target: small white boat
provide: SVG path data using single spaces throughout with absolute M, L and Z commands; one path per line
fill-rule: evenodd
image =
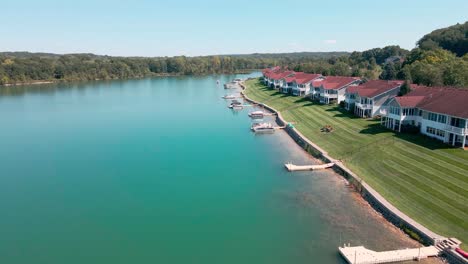
M 255 131 L 255 129 L 262 128 L 273 128 L 273 125 L 271 123 L 265 122 L 256 122 L 258 123 L 253 123 L 251 127 L 252 130 Z
M 334 166 L 334 163 L 330 163 L 314 165 L 295 165 L 291 163 L 286 163 L 285 166 L 286 167 L 288 171 L 303 171 L 320 170 L 330 168 Z
M 274 133 L 275 129 L 275 128 L 271 126 L 272 127 L 265 127 L 259 126 L 261 127 L 254 127 L 253 130 L 255 133 Z
M 263 118 L 265 114 L 264 113 L 263 111 L 252 111 L 254 112 L 250 112 L 249 115 L 248 113 L 249 117 L 254 118 Z
M 232 100 L 232 102 L 228 107 L 233 109 L 237 108 L 238 111 L 239 107 L 241 110 L 243 107 L 242 103 L 237 100 Z
M 243 106 L 241 105 L 233 105 L 232 108 L 234 110 L 242 110 L 243 108 Z
M 233 95 L 229 95 L 227 94 L 225 95 L 221 98 L 226 99 L 234 99 L 237 97 Z
M 224 89 L 234 89 L 239 88 L 238 84 L 236 83 L 231 82 L 229 83 L 225 83 L 224 85 Z

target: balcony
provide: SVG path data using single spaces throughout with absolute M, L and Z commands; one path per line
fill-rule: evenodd
M 357 103 L 355 104 L 356 106 L 357 107 L 364 110 L 371 109 L 372 109 L 372 104 L 365 104 Z
M 323 97 L 328 98 L 332 98 L 333 100 L 333 98 L 337 99 L 338 98 L 338 94 L 329 94 L 321 93 L 320 96 Z
M 448 125 L 446 125 L 445 130 L 449 132 L 462 135 L 467 134 L 467 132 L 468 132 L 466 128 L 461 128 Z

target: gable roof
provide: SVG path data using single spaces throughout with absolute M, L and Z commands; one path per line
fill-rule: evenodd
M 412 107 L 416 107 L 423 99 L 424 101 L 425 96 L 404 96 L 400 97 L 395 97 L 394 99 L 399 103 L 401 107 L 408 107 L 406 108 Z
M 444 114 L 462 118 L 468 118 L 468 89 L 463 89 L 451 87 L 431 87 L 412 85 L 412 91 L 405 95 L 400 97 L 395 97 L 395 100 L 403 107 L 416 107 L 426 111 Z
M 270 78 L 272 74 L 276 73 L 281 71 L 281 67 L 277 66 L 271 68 L 267 68 L 263 70 L 262 71 L 263 75 L 269 78 Z
M 347 93 L 353 93 L 357 94 L 361 97 L 365 97 L 372 98 L 376 96 L 396 88 L 398 88 L 405 82 L 403 81 L 397 81 L 377 80 L 371 80 L 367 82 L 359 85 L 350 87 L 347 91 Z
M 273 79 L 274 80 L 279 80 L 289 76 L 295 73 L 293 72 L 295 71 L 280 71 L 278 72 L 274 72 L 270 74 L 269 78 Z
M 342 88 L 355 82 L 360 80 L 360 78 L 355 77 L 335 76 L 327 76 L 321 83 L 321 84 L 324 89 L 331 90 L 337 90 Z
M 287 77 L 284 78 L 285 82 L 288 83 L 292 83 L 295 79 L 296 78 L 294 74 L 293 76 Z
M 280 70 L 282 69 L 278 66 L 277 66 L 270 68 L 266 68 L 262 70 L 262 73 L 266 73 L 275 72 Z
M 468 118 L 468 89 L 462 89 L 442 87 L 435 87 L 430 89 L 431 93 L 422 100 L 418 105 L 419 108 L 427 111 L 439 113 L 446 114 L 457 117 Z
M 303 84 L 311 82 L 316 79 L 322 76 L 321 74 L 310 74 L 304 73 L 299 75 L 295 78 L 295 82 L 298 84 Z
M 313 81 L 312 84 L 313 87 L 320 87 L 324 79 L 324 78 L 322 79 L 318 79 Z

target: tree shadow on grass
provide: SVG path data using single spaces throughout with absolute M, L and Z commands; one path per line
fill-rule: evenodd
M 282 93 L 282 92 L 277 91 L 270 96 L 273 96 L 282 98 L 286 97 L 289 97 L 289 95 L 287 94 Z
M 294 103 L 299 104 L 297 103 L 310 102 L 310 100 L 309 99 L 304 97 L 300 97 L 300 98 L 294 101 Z
M 382 139 L 381 144 L 393 144 L 395 143 L 394 139 L 400 139 L 417 145 L 431 150 L 444 149 L 450 149 L 455 148 L 449 145 L 437 140 L 418 133 L 400 132 L 400 133 L 389 129 L 383 126 L 379 123 L 374 123 L 367 125 L 367 127 L 358 132 L 362 134 L 375 135 L 385 133 L 391 133 L 389 136 Z
M 387 133 L 390 131 L 378 123 L 367 124 L 366 128 L 363 129 L 358 133 L 363 134 L 367 134 L 374 135 L 382 133 Z
M 331 112 L 339 112 L 335 114 L 334 117 L 338 117 L 342 118 L 345 117 L 351 119 L 359 119 L 360 117 L 355 116 L 353 113 L 345 109 L 338 106 L 333 106 L 335 107 L 327 109 L 324 111 Z
M 395 137 L 400 139 L 417 145 L 425 148 L 433 150 L 442 149 L 452 149 L 457 148 L 438 140 L 429 137 L 421 134 L 406 133 L 402 132 L 403 133 L 396 133 L 395 131 Z M 461 148 L 460 151 L 462 151 Z

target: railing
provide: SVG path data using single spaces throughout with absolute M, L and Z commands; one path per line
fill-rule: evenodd
M 295 92 L 305 92 L 306 90 L 306 88 L 301 88 L 296 87 L 292 88 L 292 91 Z
M 338 95 L 336 94 L 320 94 L 321 97 L 332 98 L 338 98 Z
M 372 105 L 370 104 L 355 103 L 357 104 L 355 105 L 359 108 L 364 109 L 372 109 Z
M 445 129 L 446 131 L 458 134 L 465 134 L 467 133 L 467 129 L 463 128 L 456 127 L 448 125 L 446 125 Z

